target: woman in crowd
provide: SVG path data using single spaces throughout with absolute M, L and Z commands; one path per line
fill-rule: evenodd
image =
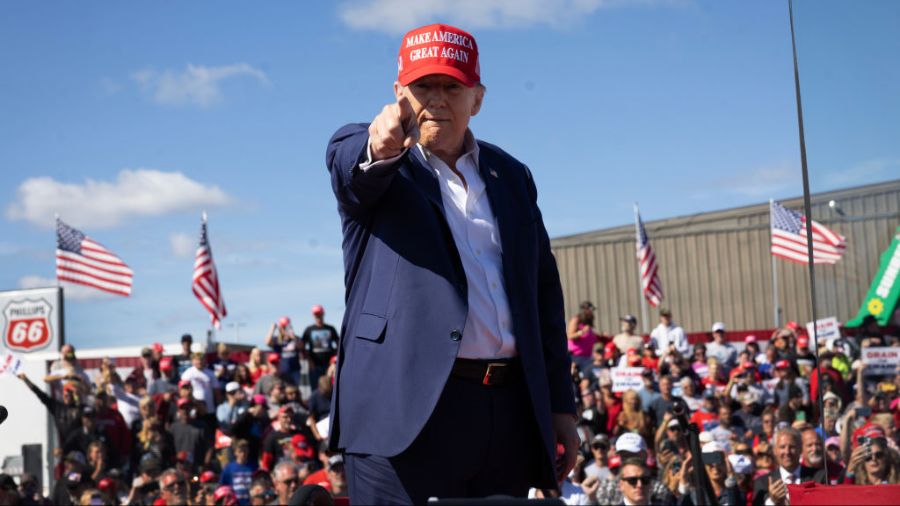
M 623 394 L 622 405 L 622 409 L 617 418 L 617 424 L 615 435 L 619 435 L 626 432 L 633 432 L 637 433 L 647 441 L 651 441 L 653 429 L 649 415 L 643 410 L 639 394 L 633 390 L 628 390 Z
M 737 484 L 736 480 L 730 470 L 730 466 L 725 455 L 725 450 L 717 441 L 705 444 L 702 450 L 704 461 L 703 466 L 708 476 L 714 493 L 720 506 L 745 506 L 746 497 Z M 679 488 L 679 494 L 688 496 L 681 504 L 704 504 L 707 502 L 700 499 L 698 492 L 692 485 L 691 477 L 693 462 L 690 453 L 685 459 L 681 472 Z
M 844 483 L 864 485 L 900 484 L 900 455 L 896 450 L 889 448 L 885 438 L 873 438 L 856 447 L 851 454 Z
M 234 381 L 238 383 L 248 398 L 253 395 L 254 383 L 251 373 L 247 364 L 241 363 L 235 367 Z
M 703 343 L 696 343 L 693 348 L 693 353 L 691 366 L 697 376 L 702 379 L 708 375 L 708 370 L 706 350 L 706 345 Z
M 591 302 L 585 301 L 581 305 L 578 313 L 570 319 L 567 328 L 568 348 L 573 360 L 584 374 L 588 374 L 592 363 L 591 356 L 593 345 L 598 341 L 598 336 L 594 329 L 594 307 Z
M 258 381 L 260 377 L 270 372 L 270 367 L 263 359 L 262 351 L 258 347 L 254 347 L 250 352 L 247 367 L 249 369 L 251 381 L 254 385 Z

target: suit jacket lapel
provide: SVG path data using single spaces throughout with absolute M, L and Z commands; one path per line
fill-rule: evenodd
M 516 280 L 512 263 L 509 259 L 514 258 L 512 251 L 515 243 L 515 209 L 511 204 L 508 190 L 504 185 L 504 174 L 502 165 L 495 163 L 495 158 L 490 151 L 483 144 L 479 144 L 479 171 L 485 186 L 487 195 L 499 230 L 501 245 L 501 257 L 508 298 L 512 296 L 513 284 Z
M 407 160 L 410 162 L 402 168 L 401 172 L 406 170 L 408 178 L 416 183 L 423 193 L 433 204 L 446 221 L 438 178 L 434 171 L 422 157 L 422 155 L 418 147 L 414 147 L 408 151 Z

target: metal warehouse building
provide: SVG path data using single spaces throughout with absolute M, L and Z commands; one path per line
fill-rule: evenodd
M 765 329 L 774 327 L 772 264 L 769 248 L 769 206 L 767 202 L 756 205 L 644 223 L 657 259 L 665 298 L 661 306 L 671 308 L 675 321 L 689 332 L 706 332 L 713 321 L 723 321 L 731 329 Z M 878 268 L 880 255 L 888 246 L 900 221 L 900 180 L 812 195 L 812 218 L 847 238 L 847 251 L 836 265 L 816 265 L 817 318 L 835 316 L 842 322 L 854 317 Z M 557 238 L 550 242 L 558 263 L 568 316 L 575 314 L 581 301 L 590 300 L 596 305 L 595 324 L 599 330 L 610 333 L 618 332 L 618 317 L 629 312 L 641 319 L 634 223 L 623 226 Z M 803 323 L 811 320 L 810 295 L 807 265 L 776 259 L 782 321 L 793 320 Z M 802 197 L 778 201 L 789 208 L 802 211 Z M 649 329 L 658 323 L 658 312 L 649 306 Z M 827 205 L 833 199 L 846 215 L 841 216 Z

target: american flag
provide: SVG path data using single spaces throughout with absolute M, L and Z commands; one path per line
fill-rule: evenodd
M 220 328 L 220 320 L 228 314 L 221 293 L 216 268 L 209 243 L 207 231 L 207 216 L 203 212 L 199 247 L 195 256 L 192 288 L 195 295 L 210 314 L 212 323 L 216 328 Z
M 119 257 L 78 230 L 66 224 L 57 218 L 56 225 L 57 234 L 56 271 L 58 280 L 84 285 L 122 296 L 130 296 L 132 284 L 133 272 Z
M 658 307 L 663 297 L 663 293 L 658 271 L 658 266 L 654 252 L 650 244 L 642 221 L 639 212 L 635 209 L 636 220 L 637 252 L 640 268 L 640 279 L 642 292 L 647 301 L 654 307 Z
M 788 209 L 773 200 L 770 205 L 771 233 L 771 255 L 799 263 L 808 264 L 807 229 L 805 216 L 795 211 Z M 845 238 L 818 223 L 813 220 L 812 225 L 813 247 L 813 263 L 835 264 L 841 257 L 845 249 Z

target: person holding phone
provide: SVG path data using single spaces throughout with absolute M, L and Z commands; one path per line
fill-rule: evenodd
M 852 452 L 843 484 L 873 485 L 892 484 L 900 484 L 900 454 L 895 450 L 889 447 L 886 438 L 861 436 L 861 444 Z
M 721 443 L 714 441 L 703 445 L 701 453 L 702 463 L 709 478 L 714 493 L 720 506 L 745 506 L 745 496 L 740 489 L 729 462 L 725 457 L 725 448 Z M 679 488 L 679 494 L 685 497 L 681 505 L 705 504 L 704 500 L 700 497 L 691 480 L 693 473 L 693 457 L 689 454 L 682 465 Z

